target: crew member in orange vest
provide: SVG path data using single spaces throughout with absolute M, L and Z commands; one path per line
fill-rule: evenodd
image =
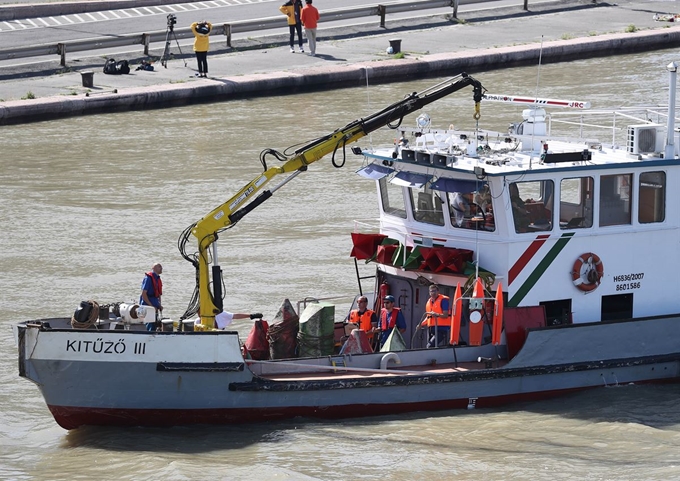
M 156 263 L 153 266 L 151 271 L 145 274 L 145 276 L 141 286 L 140 305 L 145 305 L 154 306 L 157 312 L 164 310 L 161 303 L 162 289 L 162 282 L 160 275 L 163 270 L 161 263 Z M 147 323 L 146 327 L 148 331 L 154 331 L 158 326 L 154 323 Z
M 396 327 L 402 333 L 406 331 L 406 322 L 403 313 L 401 313 L 400 309 L 394 306 L 395 299 L 392 295 L 388 295 L 383 298 L 383 303 L 384 307 L 381 311 L 379 327 L 381 332 L 380 337 L 380 347 L 384 345 L 392 331 Z
M 368 308 L 368 300 L 366 296 L 362 296 L 357 299 L 358 309 L 353 309 L 350 313 L 347 320 L 349 322 L 357 325 L 359 329 L 365 331 L 370 342 L 373 342 L 374 334 L 378 327 L 378 320 L 374 311 Z
M 449 298 L 439 293 L 439 288 L 436 284 L 432 284 L 429 288 L 430 297 L 426 304 L 426 319 L 422 322 L 421 326 L 427 326 L 429 339 L 427 346 L 429 348 L 448 344 L 450 325 L 449 318 L 451 314 L 449 306 Z

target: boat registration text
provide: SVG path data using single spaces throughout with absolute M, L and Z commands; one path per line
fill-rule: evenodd
M 641 281 L 644 277 L 644 273 L 630 273 L 632 274 L 618 275 L 614 276 L 613 279 L 616 284 L 616 291 L 622 291 L 635 289 L 639 289 L 641 286 L 641 282 L 630 282 L 633 281 Z

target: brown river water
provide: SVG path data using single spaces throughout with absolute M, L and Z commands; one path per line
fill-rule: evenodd
M 86 428 L 68 432 L 55 424 L 34 384 L 18 377 L 16 351 L 11 326 L 14 322 L 51 316 L 69 316 L 81 300 L 92 299 L 102 303 L 136 300 L 143 274 L 156 260 L 164 263 L 164 315 L 178 319 L 189 302 L 194 280 L 193 267 L 181 258 L 175 245 L 182 230 L 224 201 L 261 171 L 258 155 L 263 148 L 284 149 L 332 131 L 438 81 L 430 79 L 415 82 L 152 111 L 92 116 L 3 128 L 0 162 L 0 437 L 0 480 L 314 480 L 387 479 L 392 480 L 680 480 L 680 385 L 609 387 L 545 402 L 526 403 L 503 410 L 450 411 L 438 413 L 372 417 L 327 423 L 304 419 L 250 426 L 149 429 Z M 362 160 L 349 152 L 344 168 L 335 170 L 328 159 L 318 162 L 219 239 L 219 257 L 226 276 L 226 308 L 236 312 L 261 312 L 270 320 L 284 298 L 346 296 L 337 301 L 336 319 L 343 319 L 357 284 L 349 234 L 357 220 L 376 224 L 377 206 L 373 183 L 354 175 Z M 679 57 L 669 50 L 637 55 L 542 66 L 537 90 L 537 68 L 498 70 L 474 75 L 493 93 L 591 101 L 594 109 L 668 102 L 666 65 Z M 438 126 L 472 127 L 472 94 L 468 88 L 425 109 Z M 503 130 L 520 116 L 518 108 L 483 103 L 480 127 Z M 391 142 L 395 132 L 380 132 L 358 142 L 361 146 Z M 250 322 L 237 321 L 240 333 L 247 334 Z M 361 265 L 361 275 L 370 275 L 372 267 Z

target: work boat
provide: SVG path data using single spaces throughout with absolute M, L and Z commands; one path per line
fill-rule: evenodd
M 534 400 L 590 388 L 632 383 L 674 382 L 680 375 L 680 300 L 666 273 L 680 269 L 678 253 L 680 218 L 678 192 L 667 187 L 680 182 L 675 109 L 676 64 L 671 64 L 668 110 L 644 109 L 637 118 L 632 110 L 594 111 L 587 102 L 534 99 L 486 93 L 478 80 L 464 74 L 406 98 L 299 148 L 290 157 L 268 149 L 261 155 L 265 171 L 183 233 L 178 244 L 197 270 L 197 289 L 181 322 L 161 322 L 162 328 L 150 333 L 144 324 L 157 322 L 155 309 L 143 305 L 82 303 L 72 317 L 26 321 L 17 326 L 20 375 L 36 383 L 57 423 L 68 430 L 84 425 L 172 425 L 198 423 L 242 423 L 296 417 L 338 418 L 432 410 L 485 408 L 522 400 Z M 380 217 L 376 226 L 357 223 L 352 236 L 354 261 L 376 264 L 373 285 L 358 275 L 360 287 L 378 313 L 378 328 L 344 325 L 329 302 L 311 302 L 297 310 L 285 301 L 270 326 L 258 319 L 245 343 L 236 332 L 215 328 L 226 324 L 216 235 L 234 225 L 309 166 L 330 153 L 333 165 L 343 166 L 345 146 L 385 126 L 397 129 L 397 141 L 383 149 L 352 148 L 358 174 L 376 182 Z M 467 87 L 472 88 L 475 119 L 499 102 L 521 105 L 522 116 L 507 132 L 436 130 L 422 111 L 411 129 L 401 119 L 440 98 Z M 389 320 L 381 314 L 396 304 L 406 324 L 390 331 Z M 293 332 L 282 349 L 272 331 L 281 332 L 285 323 Z M 268 350 L 249 342 L 267 329 Z M 330 340 L 310 349 L 307 337 Z M 428 302 L 433 284 L 444 297 Z M 197 240 L 197 253 L 185 251 L 192 237 Z M 265 187 L 280 174 L 285 180 L 265 191 Z M 649 246 L 663 254 L 650 263 Z M 285 163 L 267 168 L 268 155 Z

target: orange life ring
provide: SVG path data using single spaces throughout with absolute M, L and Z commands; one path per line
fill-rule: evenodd
M 580 290 L 584 292 L 590 292 L 596 289 L 599 285 L 604 273 L 603 263 L 597 255 L 591 252 L 587 252 L 578 257 L 573 266 L 572 273 L 572 279 L 575 286 Z

